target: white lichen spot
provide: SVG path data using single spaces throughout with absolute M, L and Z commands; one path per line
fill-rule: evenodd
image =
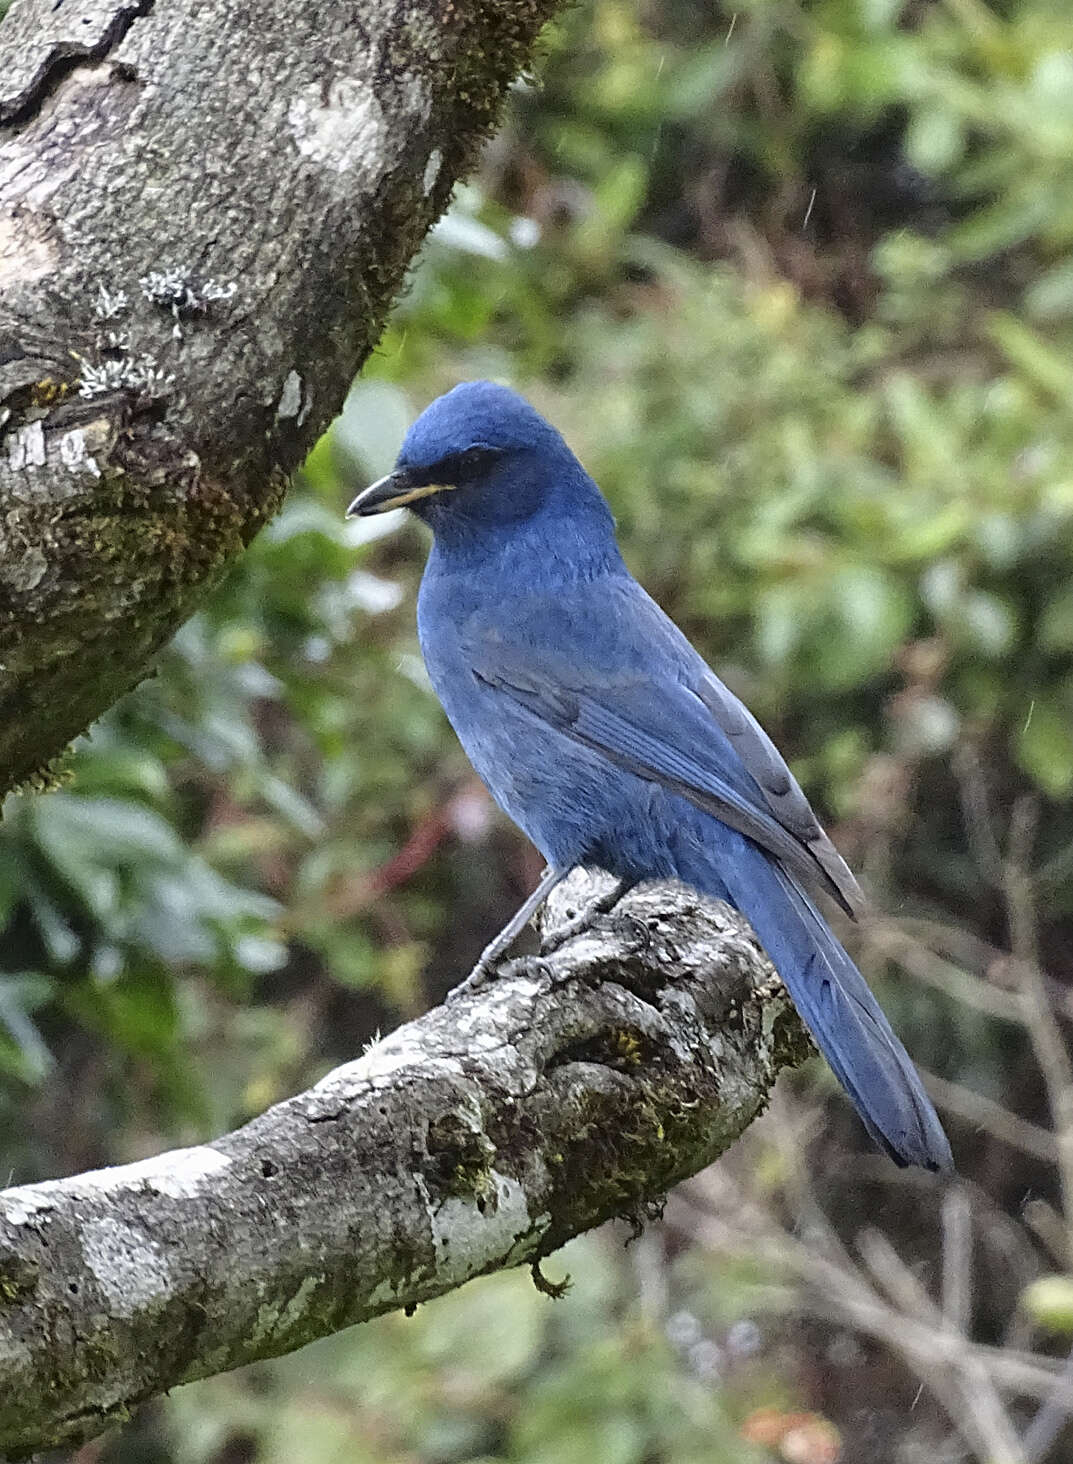
M 146 353 L 138 357 L 126 356 L 108 359 L 98 363 L 83 362 L 78 395 L 83 398 L 91 399 L 124 391 L 132 392 L 142 396 L 155 397 L 161 395 L 175 380 L 174 373 L 167 373 Z
M 450 1197 L 430 1209 L 430 1222 L 437 1261 L 437 1276 L 451 1284 L 457 1284 L 493 1265 L 510 1265 L 515 1258 L 514 1253 L 532 1233 L 534 1226 L 523 1187 L 512 1178 L 493 1170 L 488 1177 L 495 1190 L 479 1209 L 475 1199 Z
M 459 1031 L 469 1040 L 480 1041 L 481 1028 L 487 1028 L 492 1011 L 498 1006 L 508 1005 L 514 1002 L 529 1002 L 542 991 L 542 982 L 523 976 L 513 977 L 498 981 L 488 990 L 482 994 L 481 1002 L 459 1016 L 456 1023 Z M 489 1033 L 492 1040 L 482 1045 L 492 1047 L 505 1045 L 502 1033 Z
M 33 1361 L 33 1353 L 27 1345 L 16 1337 L 8 1327 L 0 1324 L 0 1367 L 9 1384 L 13 1383 L 17 1377 L 16 1369 L 28 1367 Z
M 102 475 L 95 460 L 87 451 L 85 432 L 81 429 L 73 429 L 62 436 L 59 441 L 59 450 L 61 461 L 68 470 L 73 472 L 81 469 L 97 479 Z
M 129 298 L 127 292 L 121 289 L 112 291 L 100 283 L 98 289 L 98 298 L 95 308 L 95 314 L 97 319 L 103 322 L 113 320 L 125 312 L 129 305 Z
M 54 1203 L 50 1196 L 43 1192 L 45 1187 L 41 1186 L 19 1186 L 0 1194 L 0 1216 L 11 1225 L 22 1225 L 30 1223 L 54 1208 Z
M 198 290 L 200 301 L 200 308 L 206 309 L 213 304 L 225 302 L 234 298 L 238 290 L 238 283 L 233 280 L 223 283 L 210 278 L 201 283 Z
M 179 1199 L 196 1197 L 204 1190 L 203 1181 L 218 1175 L 229 1167 L 231 1161 L 217 1150 L 202 1146 L 196 1146 L 128 1164 L 89 1172 L 78 1177 L 77 1181 L 62 1182 L 68 1190 L 74 1182 L 83 1191 L 111 1191 L 124 1188 L 145 1188 L 163 1196 Z
M 39 420 L 25 425 L 8 437 L 8 458 L 10 468 L 15 471 L 27 471 L 44 465 L 46 461 L 46 452 L 43 423 Z
M 464 1076 L 464 1066 L 458 1058 L 431 1051 L 409 1035 L 409 1029 L 405 1027 L 367 1049 L 362 1056 L 334 1069 L 318 1082 L 310 1092 L 327 1103 L 347 1104 L 359 1097 L 364 1090 L 396 1086 L 399 1073 L 409 1070 L 428 1078 L 438 1075 Z
M 442 151 L 438 148 L 434 148 L 430 153 L 425 167 L 422 182 L 423 190 L 426 195 L 431 192 L 439 176 L 443 160 Z
M 501 1031 L 491 1030 L 484 1026 L 485 1017 L 478 1013 L 458 1018 L 458 1030 L 465 1034 L 468 1048 L 472 1050 L 487 1053 L 504 1049 L 508 1044 L 509 1039 Z
M 143 1233 L 113 1217 L 104 1216 L 87 1223 L 81 1235 L 82 1253 L 87 1266 L 99 1284 L 112 1312 L 119 1316 L 131 1317 L 150 1304 L 168 1296 L 172 1288 L 173 1279 L 167 1253 L 163 1247 Z
M 288 374 L 284 382 L 277 407 L 277 417 L 281 419 L 297 418 L 302 406 L 302 380 L 298 372 L 292 369 Z
M 42 550 L 37 546 L 30 546 L 21 555 L 5 558 L 0 565 L 0 580 L 7 590 L 17 593 L 26 593 L 34 589 L 44 577 L 47 570 L 47 560 Z
M 235 280 L 223 285 L 211 277 L 202 279 L 191 269 L 179 266 L 164 270 L 154 270 L 139 278 L 139 285 L 145 298 L 157 306 L 184 315 L 206 313 L 212 304 L 232 299 L 239 289 Z
M 306 1275 L 294 1295 L 281 1307 L 273 1302 L 259 1306 L 253 1332 L 253 1344 L 259 1343 L 270 1337 L 284 1335 L 300 1323 L 308 1310 L 309 1303 L 317 1288 L 325 1279 L 323 1275 Z
M 665 1010 L 677 1014 L 679 1021 L 670 1024 L 660 1038 L 669 1045 L 677 1058 L 684 1062 L 691 1062 L 695 1056 L 688 1041 L 677 1034 L 684 1027 L 695 1031 L 701 1021 L 695 1000 L 687 991 L 671 986 L 661 993 L 660 1004 Z M 714 1036 L 705 1044 L 718 1060 L 722 1058 L 725 1050 L 721 1037 Z
M 152 303 L 172 314 L 174 322 L 172 334 L 175 339 L 182 339 L 181 320 L 200 314 L 207 314 L 213 305 L 233 298 L 239 289 L 235 280 L 223 284 L 212 278 L 203 278 L 187 267 L 179 267 L 152 271 L 138 279 L 143 296 Z
M 124 1190 L 146 1191 L 175 1199 L 194 1199 L 204 1192 L 206 1180 L 218 1177 L 232 1162 L 217 1150 L 203 1145 L 151 1157 L 130 1164 L 89 1171 L 71 1179 L 47 1181 L 33 1185 L 15 1187 L 0 1194 L 0 1213 L 13 1224 L 21 1224 L 72 1199 L 89 1199 Z
M 311 84 L 294 97 L 288 107 L 287 121 L 300 155 L 339 173 L 352 172 L 371 177 L 399 158 L 408 138 L 399 130 L 390 128 L 370 81 L 347 76 L 335 79 L 328 88 L 326 101 L 320 84 Z M 425 87 L 414 77 L 399 82 L 403 110 L 415 123 L 427 115 L 429 105 Z
M 59 266 L 59 253 L 49 228 L 38 214 L 28 209 L 18 209 L 0 217 L 0 289 L 29 284 L 54 272 Z

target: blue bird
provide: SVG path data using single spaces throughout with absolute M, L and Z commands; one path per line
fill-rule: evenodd
M 630 574 L 620 554 L 608 504 L 558 432 L 518 395 L 490 382 L 462 384 L 432 403 L 408 430 L 393 472 L 358 495 L 347 512 L 362 516 L 406 505 L 430 526 L 434 538 L 418 596 L 418 636 L 432 683 L 468 756 L 498 803 L 539 848 L 549 867 L 539 887 L 482 960 L 503 950 L 557 882 L 579 863 L 603 867 L 625 884 L 671 876 L 735 907 L 749 920 L 812 1034 L 877 1144 L 897 1162 L 943 1171 L 952 1167 L 950 1146 L 918 1075 L 868 986 L 826 923 L 813 897 L 822 890 L 853 915 L 864 896 L 769 737 Z

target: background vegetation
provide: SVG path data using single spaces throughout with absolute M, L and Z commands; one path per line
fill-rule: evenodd
M 554 32 L 476 176 L 430 241 L 380 348 L 284 508 L 209 608 L 184 629 L 147 682 L 75 749 L 63 792 L 8 800 L 0 833 L 0 1162 L 19 1181 L 129 1158 L 235 1126 L 442 995 L 534 881 L 539 861 L 477 785 L 426 684 L 414 636 L 413 596 L 425 549 L 418 527 L 344 522 L 340 510 L 361 483 L 387 469 L 415 411 L 458 380 L 488 374 L 512 383 L 557 422 L 611 498 L 630 565 L 773 732 L 886 915 L 854 938 L 858 955 L 943 1102 L 965 1185 L 948 1198 L 872 1157 L 850 1111 L 818 1063 L 723 1166 L 673 1201 L 665 1222 L 632 1247 L 605 1233 L 570 1248 L 571 1295 L 553 1305 L 520 1276 L 498 1277 L 280 1362 L 180 1391 L 84 1458 L 186 1464 L 462 1461 L 485 1464 L 691 1464 L 695 1461 L 997 1459 L 1005 1425 L 1029 1440 L 1013 1458 L 1073 1458 L 1058 1409 L 1002 1386 L 994 1355 L 1032 1352 L 1042 1372 L 1069 1347 L 1073 1176 L 1056 1164 L 1051 1113 L 1073 1094 L 1065 1051 L 1073 934 L 1073 14 L 1065 0 L 585 0 Z M 910 1323 L 929 1329 L 935 1351 L 913 1352 Z M 991 1349 L 974 1373 L 967 1337 Z M 945 1361 L 941 1334 L 963 1338 Z

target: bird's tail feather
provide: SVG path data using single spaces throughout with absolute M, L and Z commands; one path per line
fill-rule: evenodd
M 744 839 L 740 840 L 747 857 L 731 860 L 718 871 L 736 906 L 746 916 L 782 978 L 799 1013 L 873 1138 L 899 1165 L 914 1164 L 933 1170 L 951 1170 L 952 1158 L 948 1140 L 916 1070 L 865 981 L 812 902 L 790 875 Z

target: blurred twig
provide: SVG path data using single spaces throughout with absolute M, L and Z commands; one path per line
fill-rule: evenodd
M 943 1242 L 942 1313 L 947 1327 L 959 1334 L 967 1336 L 971 1321 L 972 1299 L 972 1216 L 967 1188 L 959 1184 L 951 1184 L 944 1193 L 942 1205 Z
M 969 1341 L 955 1328 L 878 1231 L 867 1231 L 861 1242 L 867 1272 L 840 1248 L 836 1255 L 816 1246 L 810 1229 L 803 1237 L 777 1223 L 766 1207 L 751 1201 L 722 1169 L 709 1171 L 670 1198 L 665 1221 L 698 1243 L 722 1254 L 745 1255 L 786 1277 L 794 1277 L 806 1286 L 801 1301 L 809 1311 L 870 1337 L 895 1351 L 945 1408 L 958 1431 L 984 1464 L 1026 1464 L 1027 1458 L 1004 1399 L 1026 1396 L 1058 1407 L 1056 1386 L 1063 1378 L 1063 1363 L 1010 1348 L 993 1347 Z
M 1011 818 L 1007 852 L 1003 868 L 1003 883 L 1012 949 L 1018 978 L 1024 1019 L 1045 1084 L 1055 1130 L 1057 1159 L 1066 1228 L 1066 1265 L 1073 1259 L 1073 1065 L 1051 1003 L 1039 961 L 1037 915 L 1030 860 L 1039 814 L 1038 800 L 1029 794 L 1016 800 Z
M 1073 1411 L 1073 1351 L 1071 1351 L 1061 1375 L 1057 1380 L 1052 1396 L 1042 1404 L 1025 1433 L 1023 1441 L 1024 1453 L 1029 1464 L 1036 1464 L 1044 1459 L 1058 1438 L 1065 1424 Z
M 863 938 L 869 946 L 897 962 L 910 974 L 923 983 L 943 992 L 962 1004 L 980 1012 L 1008 1021 L 1019 1022 L 1023 1021 L 1023 1008 L 1015 995 L 991 984 L 980 976 L 943 958 L 895 920 L 873 920 L 863 927 Z
M 986 770 L 977 750 L 970 741 L 958 744 L 952 753 L 951 764 L 956 779 L 969 848 L 981 873 L 990 885 L 997 887 L 1001 884 L 1004 866 L 1001 848 L 995 829 L 987 794 Z
M 890 962 L 963 1008 L 1023 1028 L 1044 1081 L 1053 1129 L 1014 1114 L 1005 1104 L 938 1075 L 924 1073 L 926 1085 L 939 1107 L 1058 1172 L 1061 1204 L 1056 1208 L 1038 1195 L 1024 1201 L 1019 1224 L 997 1210 L 992 1218 L 984 1191 L 962 1181 L 943 1189 L 938 1207 L 943 1232 L 939 1298 L 874 1225 L 858 1235 L 853 1255 L 823 1210 L 814 1191 L 804 1143 L 807 1120 L 776 1101 L 771 1132 L 780 1160 L 779 1204 L 790 1212 L 783 1221 L 767 1197 L 758 1204 L 721 1171 L 693 1182 L 668 1208 L 667 1221 L 713 1249 L 751 1256 L 800 1286 L 801 1305 L 815 1315 L 874 1339 L 896 1353 L 945 1410 L 962 1443 L 980 1464 L 1039 1464 L 1051 1454 L 1073 1410 L 1073 1353 L 1066 1362 L 1030 1350 L 1035 1330 L 1030 1314 L 1016 1307 L 1001 1346 L 984 1345 L 971 1338 L 974 1311 L 974 1240 L 992 1247 L 1001 1220 L 1015 1296 L 1040 1272 L 1039 1242 L 1066 1268 L 1073 1256 L 1073 1066 L 1058 1013 L 1073 1013 L 1073 997 L 1042 970 L 1039 947 L 1040 876 L 1031 866 L 1040 805 L 1033 795 L 1016 801 L 1002 842 L 978 758 L 963 748 L 956 769 L 970 848 L 984 882 L 993 888 L 1005 912 L 1011 944 L 1008 954 L 973 934 L 931 918 L 874 919 L 859 931 L 865 952 Z M 935 1187 L 927 1177 L 898 1174 L 897 1182 L 934 1196 Z M 1018 1410 L 1030 1398 L 1040 1406 L 1026 1426 Z
M 1054 1136 L 1050 1131 L 1015 1114 L 999 1102 L 926 1071 L 922 1071 L 926 1089 L 935 1102 L 943 1111 L 954 1114 L 976 1128 L 986 1131 L 1006 1144 L 1045 1163 L 1056 1163 L 1058 1149 Z

